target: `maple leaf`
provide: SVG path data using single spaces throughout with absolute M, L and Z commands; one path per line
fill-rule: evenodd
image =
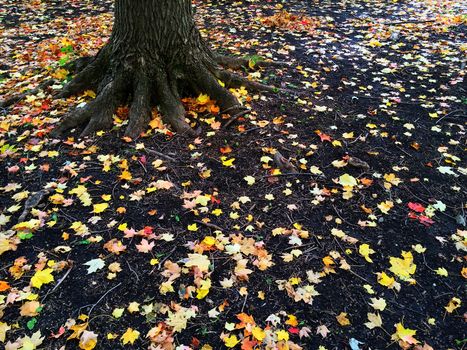
M 54 281 L 54 278 L 52 274 L 53 270 L 54 269 L 48 268 L 40 271 L 37 271 L 31 279 L 31 285 L 32 287 L 40 289 L 44 284 L 48 284 Z
M 392 333 L 391 339 L 395 341 L 399 341 L 399 340 L 410 345 L 420 343 L 413 337 L 416 333 L 416 330 L 413 330 L 404 328 L 403 324 L 402 323 L 398 323 L 394 326 L 396 327 L 396 331 L 393 335 Z
M 231 348 L 235 347 L 240 341 L 236 336 L 237 335 L 230 335 L 229 337 L 225 337 L 223 340 L 226 347 Z
M 124 334 L 120 338 L 123 344 L 125 345 L 129 343 L 133 345 L 135 341 L 139 338 L 140 334 L 140 332 L 131 328 L 128 328 Z
M 387 304 L 386 303 L 385 299 L 381 298 L 370 298 L 371 302 L 370 304 L 373 308 L 377 310 L 382 311 L 385 309 Z
M 80 349 L 87 350 L 91 350 L 95 348 L 97 344 L 97 341 L 98 335 L 93 332 L 85 330 L 82 334 L 80 338 L 79 345 Z
M 423 213 L 425 211 L 425 207 L 422 205 L 418 203 L 415 203 L 409 202 L 408 205 L 409 208 L 414 211 L 419 213 Z
M 103 259 L 97 258 L 98 259 L 93 259 L 83 264 L 83 265 L 87 265 L 88 267 L 87 273 L 90 274 L 95 272 L 101 269 L 105 266 L 105 263 Z
M 340 175 L 338 183 L 343 186 L 352 187 L 357 186 L 357 180 L 352 176 L 346 173 L 347 174 Z
M 123 245 L 121 241 L 114 238 L 115 239 L 112 239 L 103 245 L 104 248 L 108 250 L 108 251 L 117 255 L 121 254 L 120 253 L 125 251 L 127 247 L 124 245 Z
M 370 247 L 368 244 L 361 244 L 359 247 L 359 254 L 363 256 L 367 262 L 373 263 L 373 261 L 370 257 L 370 255 L 375 253 L 376 252 L 372 249 Z
M 416 266 L 413 262 L 413 256 L 411 252 L 407 252 L 403 251 L 402 254 L 403 259 L 400 258 L 390 257 L 390 265 L 391 263 L 390 271 L 396 275 L 403 280 L 410 280 L 412 275 L 416 272 Z
M 37 301 L 29 301 L 25 303 L 24 303 L 20 309 L 20 315 L 23 316 L 33 317 L 38 315 L 41 307 L 41 304 Z
M 447 306 L 445 306 L 446 311 L 449 313 L 451 313 L 456 309 L 460 307 L 462 303 L 460 299 L 456 297 L 453 297 L 449 302 Z
M 277 340 L 279 341 L 283 340 L 284 341 L 288 341 L 289 339 L 289 333 L 287 331 L 283 330 L 278 330 L 275 332 L 277 336 Z
M 209 258 L 205 255 L 199 254 L 188 254 L 188 259 L 184 260 L 186 268 L 187 267 L 192 267 L 196 266 L 197 267 L 203 272 L 207 272 L 209 269 L 210 262 Z
M 45 337 L 42 337 L 40 331 L 36 331 L 31 337 L 27 336 L 25 336 L 21 339 L 21 343 L 22 347 L 21 346 L 20 350 L 33 350 L 35 349 L 42 344 Z
M 266 335 L 266 334 L 264 331 L 264 330 L 257 326 L 255 326 L 254 328 L 253 326 L 252 333 L 253 337 L 260 342 L 261 342 L 265 339 Z
M 196 290 L 197 292 L 196 298 L 198 299 L 202 299 L 206 297 L 210 290 L 211 286 L 211 280 L 209 279 L 202 281 L 198 289 Z
M 324 325 L 319 325 L 316 330 L 316 334 L 318 334 L 322 336 L 324 338 L 326 338 L 329 332 L 330 332 L 328 328 Z
M 95 204 L 93 205 L 93 209 L 92 213 L 94 213 L 98 214 L 103 212 L 108 208 L 109 204 L 104 202 L 105 203 Z
M 170 311 L 169 311 L 168 315 L 168 319 L 166 320 L 166 324 L 171 327 L 173 328 L 173 332 L 180 332 L 186 328 L 188 320 L 195 317 L 196 313 L 194 308 L 185 308 L 181 307 L 178 311 L 174 313 Z
M 6 337 L 6 332 L 10 330 L 11 328 L 7 323 L 1 322 L 0 323 L 0 342 L 3 343 L 5 341 Z
M 368 320 L 370 322 L 366 322 L 365 325 L 368 329 L 378 328 L 382 326 L 382 320 L 380 314 L 376 313 L 369 313 L 367 314 Z
M 151 252 L 155 245 L 155 243 L 153 242 L 149 243 L 149 241 L 145 239 L 142 239 L 141 243 L 138 245 L 136 245 L 136 249 L 141 253 L 147 253 Z
M 347 313 L 343 312 L 341 312 L 336 318 L 338 322 L 341 326 L 347 326 L 351 324 L 350 321 L 347 316 Z
M 256 181 L 254 177 L 252 176 L 245 176 L 244 179 L 250 187 L 251 186 L 256 182 L 254 181 Z

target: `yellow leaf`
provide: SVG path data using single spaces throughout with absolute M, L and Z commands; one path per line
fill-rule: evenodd
M 339 184 L 343 186 L 345 186 L 352 187 L 357 186 L 357 180 L 353 177 L 347 173 L 342 175 L 339 178 Z
M 0 323 L 0 341 L 2 344 L 5 340 L 6 336 L 6 332 L 10 330 L 11 328 L 7 323 L 1 322 Z
M 245 182 L 246 181 L 249 186 L 252 186 L 255 182 L 255 178 L 252 176 L 247 176 L 245 177 L 244 178 Z
M 199 288 L 195 291 L 197 291 L 197 299 L 201 299 L 205 298 L 208 294 L 210 290 L 211 286 L 211 280 L 209 279 L 202 281 Z
M 414 330 L 404 328 L 403 323 L 399 323 L 395 325 L 396 327 L 396 332 L 392 335 L 391 339 L 395 341 L 402 341 L 408 344 L 416 344 L 419 342 L 413 337 L 416 333 L 416 331 Z
M 402 254 L 402 259 L 400 258 L 390 257 L 390 265 L 391 263 L 390 271 L 396 275 L 403 280 L 410 280 L 412 275 L 416 272 L 416 266 L 413 262 L 413 256 L 411 252 L 407 252 L 403 251 Z
M 394 207 L 394 203 L 391 201 L 386 201 L 379 203 L 377 206 L 383 214 L 388 214 L 390 210 L 391 209 Z
M 369 313 L 367 314 L 368 320 L 370 322 L 366 322 L 365 325 L 366 327 L 370 329 L 377 328 L 382 326 L 382 320 L 380 314 L 376 313 Z
M 292 315 L 288 315 L 288 320 L 284 323 L 293 327 L 295 327 L 299 324 L 298 323 L 296 316 Z
M 451 313 L 456 309 L 460 307 L 462 302 L 461 301 L 459 298 L 455 297 L 454 297 L 449 301 L 448 305 L 445 308 L 448 313 Z
M 347 313 L 343 312 L 341 312 L 336 318 L 338 322 L 341 326 L 347 326 L 351 324 L 350 321 L 347 316 Z
M 198 229 L 198 227 L 196 223 L 194 223 L 192 224 L 187 226 L 187 229 L 190 231 L 196 232 Z
M 236 336 L 237 335 L 232 335 L 228 337 L 225 337 L 223 340 L 226 347 L 231 348 L 235 347 L 240 341 Z
M 43 284 L 48 284 L 54 281 L 54 278 L 52 274 L 53 271 L 50 267 L 46 269 L 39 271 L 37 271 L 31 279 L 31 285 L 35 288 L 41 289 L 39 288 L 41 288 Z
M 124 309 L 125 308 L 117 308 L 113 310 L 112 315 L 113 317 L 117 319 L 121 317 L 123 315 Z
M 266 336 L 266 333 L 259 327 L 255 326 L 252 330 L 252 334 L 254 338 L 260 342 L 262 342 Z
M 448 271 L 444 268 L 441 267 L 435 270 L 435 272 L 439 275 L 444 277 L 448 277 Z
M 120 180 L 126 180 L 128 181 L 132 179 L 132 176 L 130 172 L 126 170 L 124 170 L 119 177 Z
M 122 343 L 125 345 L 129 343 L 132 344 L 139 338 L 140 332 L 131 328 L 128 328 L 126 332 L 121 336 Z
M 373 261 L 370 257 L 370 255 L 375 253 L 376 252 L 372 249 L 370 247 L 368 244 L 361 244 L 359 247 L 359 254 L 363 256 L 367 262 L 373 263 Z
M 205 105 L 206 104 L 210 101 L 210 97 L 208 95 L 204 94 L 200 94 L 197 99 L 196 102 L 201 105 Z
M 232 167 L 234 166 L 233 163 L 235 160 L 235 158 L 232 158 L 228 159 L 227 157 L 223 156 L 219 159 L 221 159 L 222 165 L 223 165 L 227 167 Z
M 384 310 L 387 304 L 386 303 L 385 299 L 381 298 L 370 298 L 371 302 L 370 304 L 373 308 L 377 310 L 382 311 Z
M 377 276 L 378 283 L 379 283 L 384 286 L 389 287 L 393 285 L 395 281 L 395 279 L 394 278 L 389 276 L 384 272 L 380 273 L 378 273 L 378 278 Z
M 289 339 L 289 333 L 287 331 L 283 330 L 280 330 L 276 331 L 277 338 L 280 342 L 281 340 L 288 341 Z
M 140 304 L 136 302 L 131 302 L 127 308 L 128 312 L 132 313 L 140 311 L 139 310 L 139 308 Z
M 209 258 L 205 255 L 199 254 L 188 254 L 188 258 L 184 265 L 187 267 L 192 267 L 196 266 L 197 267 L 203 272 L 207 272 L 209 269 L 210 262 Z
M 208 246 L 213 246 L 217 242 L 215 238 L 211 236 L 207 236 L 203 239 L 202 243 L 203 243 Z
M 107 203 L 101 203 L 99 204 L 94 204 L 93 207 L 93 213 L 98 214 L 103 212 L 108 208 L 109 204 Z

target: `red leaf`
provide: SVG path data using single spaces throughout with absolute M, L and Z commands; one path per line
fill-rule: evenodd
M 428 217 L 424 215 L 420 215 L 418 219 L 420 223 L 421 223 L 426 226 L 429 226 L 435 223 L 435 221 L 434 221 Z
M 288 329 L 288 332 L 292 334 L 299 334 L 300 331 L 299 328 L 296 327 L 292 327 Z
M 418 203 L 409 202 L 408 205 L 408 207 L 412 210 L 416 212 L 421 213 L 425 211 L 425 207 L 422 205 Z

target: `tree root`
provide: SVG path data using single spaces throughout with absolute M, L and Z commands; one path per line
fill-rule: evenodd
M 87 136 L 95 132 L 109 128 L 112 126 L 112 117 L 114 112 L 122 101 L 122 81 L 117 81 L 109 82 L 107 85 L 95 99 L 83 107 L 79 108 L 65 116 L 58 128 L 53 131 L 52 135 L 57 137 L 62 136 L 64 132 L 79 126 L 85 125 L 85 129 L 81 132 L 81 137 Z
M 206 94 L 217 103 L 223 114 L 229 114 L 233 116 L 226 124 L 225 129 L 241 116 L 248 113 L 248 109 L 242 106 L 237 99 L 227 88 L 243 86 L 252 91 L 287 92 L 290 91 L 252 81 L 219 67 L 219 65 L 232 69 L 248 66 L 249 60 L 241 58 L 232 58 L 224 56 L 215 56 L 213 61 L 195 60 L 183 67 L 178 67 L 176 72 L 171 69 L 146 60 L 142 58 L 124 58 L 120 61 L 114 54 L 113 47 L 109 43 L 93 58 L 88 57 L 70 63 L 70 68 L 78 72 L 74 78 L 56 97 L 65 98 L 90 89 L 97 92 L 97 97 L 86 105 L 67 114 L 52 133 L 54 137 L 62 136 L 66 131 L 80 127 L 84 127 L 80 137 L 88 136 L 98 131 L 109 129 L 113 126 L 113 115 L 116 109 L 130 100 L 128 123 L 124 135 L 134 140 L 144 132 L 151 119 L 153 103 L 157 105 L 165 121 L 177 132 L 184 135 L 194 136 L 198 134 L 185 119 L 186 113 L 179 94 L 178 81 L 187 82 L 194 92 Z M 257 66 L 279 65 L 284 66 L 283 62 L 261 62 Z M 219 80 L 225 83 L 226 87 L 220 85 Z
M 55 79 L 49 79 L 40 84 L 37 88 L 12 96 L 3 101 L 0 101 L 0 108 L 6 108 L 19 102 L 25 98 L 29 95 L 34 95 L 47 88 L 55 83 Z
M 234 70 L 238 70 L 243 68 L 247 69 L 251 68 L 250 64 L 251 60 L 246 58 L 226 56 L 222 55 L 216 55 L 214 58 L 216 63 L 225 68 Z M 278 61 L 265 61 L 261 60 L 254 63 L 254 67 L 260 67 L 258 68 L 274 66 L 275 67 L 283 67 L 290 66 L 290 63 L 286 62 Z
M 293 90 L 280 88 L 271 85 L 267 85 L 253 81 L 234 73 L 230 72 L 226 70 L 220 70 L 215 73 L 219 80 L 223 81 L 228 87 L 237 88 L 244 86 L 248 90 L 253 91 L 257 91 L 259 92 L 264 91 L 276 93 L 280 92 L 285 93 L 295 93 Z

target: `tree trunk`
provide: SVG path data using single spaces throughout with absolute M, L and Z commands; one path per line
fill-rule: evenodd
M 218 64 L 224 65 L 225 57 L 218 57 L 213 54 L 203 41 L 194 21 L 191 0 L 116 0 L 114 26 L 110 40 L 89 63 L 64 89 L 59 96 L 64 98 L 91 88 L 97 92 L 96 99 L 66 116 L 54 133 L 59 134 L 79 126 L 85 126 L 82 135 L 88 135 L 97 131 L 112 128 L 113 113 L 120 104 L 130 103 L 129 123 L 125 135 L 136 139 L 144 131 L 151 118 L 152 105 L 157 105 L 164 118 L 177 132 L 192 133 L 193 131 L 185 119 L 185 111 L 179 97 L 183 86 L 188 87 L 196 93 L 205 93 L 218 103 L 222 110 L 234 110 L 240 106 L 236 98 L 225 88 L 219 84 L 218 79 L 233 81 L 239 85 L 239 77 L 234 79 L 231 73 L 220 68 Z

